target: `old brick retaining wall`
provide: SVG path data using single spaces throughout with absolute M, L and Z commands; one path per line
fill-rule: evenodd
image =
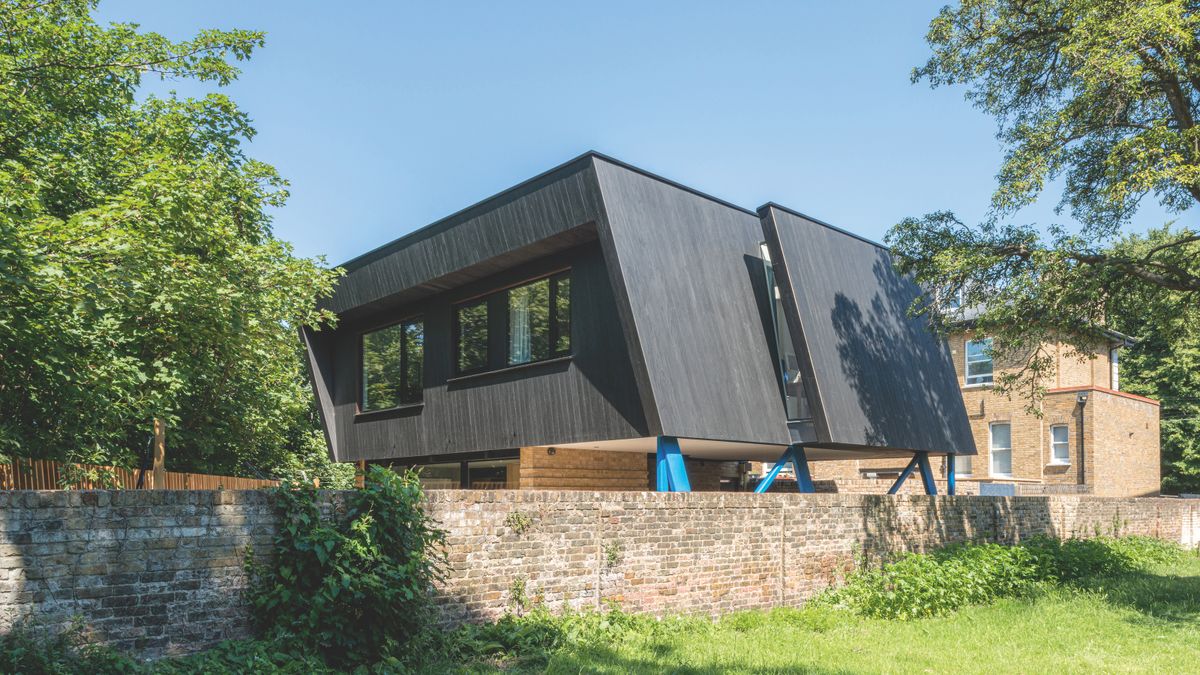
M 1124 499 L 1066 496 L 1016 498 L 716 493 L 667 494 L 623 492 L 520 491 L 431 491 L 428 508 L 447 530 L 452 571 L 439 594 L 447 621 L 494 619 L 524 597 L 553 606 L 595 607 L 610 599 L 633 611 L 717 614 L 733 610 L 799 604 L 841 576 L 858 559 L 903 550 L 922 550 L 973 537 L 1009 542 L 1040 532 L 1062 537 L 1118 533 L 1154 536 L 1192 546 L 1200 544 L 1200 500 Z M 234 491 L 87 491 L 79 492 L 0 492 L 0 629 L 25 616 L 53 625 L 81 615 L 99 639 L 148 657 L 199 649 L 222 639 L 248 636 L 249 626 L 241 592 L 246 582 L 242 564 L 247 545 L 267 553 L 276 524 L 267 493 Z

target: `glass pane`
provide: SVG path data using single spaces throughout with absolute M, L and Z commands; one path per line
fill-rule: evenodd
M 973 456 L 969 455 L 960 455 L 955 457 L 955 472 L 962 475 L 969 475 L 973 474 Z
M 991 449 L 1007 449 L 1011 448 L 1011 428 L 1009 424 L 995 424 L 991 426 Z
M 488 342 L 487 328 L 488 322 L 488 307 L 486 302 L 483 301 L 470 305 L 457 308 L 458 341 L 457 372 L 468 372 L 485 368 L 488 362 L 487 348 Z
M 544 279 L 509 291 L 509 339 L 508 364 L 513 365 L 549 358 L 549 335 L 550 331 L 549 312 L 549 297 L 550 279 Z
M 419 479 L 424 489 L 456 489 L 461 487 L 461 465 L 458 461 L 453 463 L 435 464 L 426 465 L 418 467 Z
M 995 476 L 1012 476 L 1013 472 L 1013 450 L 992 450 L 991 457 L 991 473 Z
M 554 354 L 565 354 L 571 351 L 571 312 L 570 307 L 571 279 L 569 275 L 565 275 L 556 279 L 555 319 L 556 323 L 555 330 L 555 336 Z
M 403 332 L 401 326 L 397 325 L 362 334 L 362 377 L 361 410 L 365 411 L 391 408 L 399 405 L 402 382 L 401 353 Z
M 470 489 L 514 489 L 518 488 L 519 460 L 513 459 L 511 460 L 494 460 L 470 462 L 468 466 L 468 485 Z
M 413 321 L 402 325 L 405 335 L 404 348 L 406 363 L 401 401 L 405 403 L 418 402 L 422 400 L 423 392 L 423 321 Z
M 1053 426 L 1051 429 L 1052 439 L 1055 444 L 1064 444 L 1068 442 L 1068 428 L 1065 426 Z

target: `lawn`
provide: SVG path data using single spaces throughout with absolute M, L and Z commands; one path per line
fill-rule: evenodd
M 734 614 L 711 626 L 703 622 L 691 622 L 647 636 L 629 633 L 610 644 L 583 643 L 567 647 L 553 654 L 547 664 L 510 665 L 510 671 L 565 673 L 740 673 L 805 672 L 830 673 L 939 672 L 993 673 L 1200 672 L 1200 557 L 1190 556 L 1183 560 L 1112 578 L 1091 580 L 1074 587 L 1054 588 L 1029 599 L 1006 599 L 990 605 L 971 607 L 943 617 L 909 621 L 860 618 L 846 611 L 828 609 L 782 610 Z

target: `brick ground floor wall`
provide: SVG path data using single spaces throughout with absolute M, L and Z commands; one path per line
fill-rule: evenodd
M 734 610 L 799 604 L 837 580 L 860 559 L 875 559 L 897 551 L 924 550 L 974 537 L 1010 543 L 1039 532 L 1061 537 L 1138 533 L 1194 546 L 1200 543 L 1200 501 L 1065 496 L 1003 498 L 818 494 L 676 493 L 565 491 L 443 491 L 429 492 L 429 511 L 447 531 L 451 571 L 438 595 L 447 622 L 495 619 L 524 598 L 552 606 L 597 607 L 611 600 L 634 612 L 716 614 Z M 0 631 L 26 616 L 50 626 L 80 615 L 98 639 L 147 657 L 202 649 L 220 640 L 250 635 L 242 592 L 246 583 L 242 565 L 247 545 L 266 555 L 277 523 L 267 493 L 228 491 L 0 492 Z

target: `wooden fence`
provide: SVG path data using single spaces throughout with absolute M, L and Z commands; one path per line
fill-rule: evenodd
M 136 489 L 139 471 L 135 470 L 87 465 L 64 465 L 56 461 L 21 459 L 17 458 L 8 464 L 0 464 L 0 490 L 104 489 L 114 487 L 122 489 Z M 218 489 L 239 490 L 278 486 L 278 481 L 269 480 L 167 471 L 162 489 L 181 490 L 201 490 Z M 153 488 L 153 472 L 148 470 L 145 476 L 143 488 Z

